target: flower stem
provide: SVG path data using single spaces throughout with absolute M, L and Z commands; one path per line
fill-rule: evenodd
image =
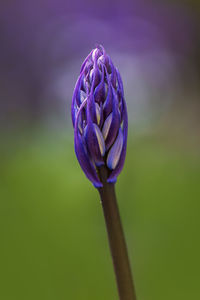
M 108 236 L 110 247 L 116 278 L 119 296 L 119 300 L 136 300 L 136 296 L 132 278 L 130 264 L 129 262 L 127 249 L 121 222 L 118 208 L 116 199 L 115 190 L 114 184 L 107 183 L 107 170 L 105 167 L 101 167 L 99 170 L 100 177 L 104 187 L 98 189 L 100 194 L 104 215 Z

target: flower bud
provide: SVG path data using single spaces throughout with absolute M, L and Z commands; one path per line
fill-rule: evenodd
M 108 172 L 107 182 L 114 183 L 122 169 L 125 160 L 127 139 L 128 122 L 126 104 L 124 98 L 123 85 L 119 72 L 114 66 L 110 58 L 106 53 L 102 46 L 99 46 L 92 50 L 85 60 L 81 68 L 80 74 L 75 87 L 73 95 L 71 111 L 74 130 L 75 152 L 81 167 L 87 177 L 97 188 L 102 187 L 102 183 L 100 179 L 98 170 L 103 165 L 107 168 Z

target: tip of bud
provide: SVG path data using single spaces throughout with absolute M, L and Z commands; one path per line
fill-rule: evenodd
M 94 63 L 96 63 L 98 59 L 102 56 L 102 58 L 105 54 L 105 50 L 102 45 L 97 45 L 96 48 L 95 47 L 92 51 L 92 59 Z

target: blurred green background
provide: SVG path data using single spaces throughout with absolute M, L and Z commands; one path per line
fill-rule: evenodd
M 102 211 L 98 193 L 84 176 L 76 160 L 73 148 L 73 137 L 64 133 L 59 136 L 49 132 L 36 132 L 28 134 L 15 143 L 15 153 L 4 152 L 1 156 L 0 201 L 1 209 L 0 227 L 1 245 L 0 252 L 1 278 L 0 299 L 9 300 L 14 299 L 117 299 L 116 289 Z M 128 245 L 134 276 L 138 299 L 199 299 L 200 266 L 199 261 L 200 245 L 199 238 L 200 160 L 199 153 L 193 148 L 186 150 L 183 143 L 173 148 L 166 137 L 150 136 L 134 137 L 130 132 L 126 164 L 116 186 L 120 210 Z M 12 145 L 8 148 L 13 152 Z
M 200 300 L 200 294 L 200 143 L 200 9 L 197 1 L 139 1 L 103 0 L 98 4 L 89 0 L 83 1 L 50 0 L 16 1 L 0 1 L 0 198 L 0 300 L 117 300 L 117 291 L 101 205 L 98 193 L 82 172 L 75 156 L 70 111 L 71 99 L 82 61 L 97 43 L 101 43 L 120 71 L 123 79 L 129 117 L 129 130 L 127 156 L 124 168 L 118 179 L 116 186 L 118 201 L 133 271 L 138 300 Z

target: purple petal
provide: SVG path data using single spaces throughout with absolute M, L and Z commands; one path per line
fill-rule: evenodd
M 91 86 L 91 92 L 94 92 L 95 87 L 98 85 L 101 79 L 101 76 L 100 71 L 98 67 L 97 61 L 95 59 L 93 67 L 92 81 Z
M 90 119 L 91 121 L 92 122 L 97 124 L 98 123 L 96 109 L 96 103 L 95 103 L 93 94 L 90 94 L 89 98 L 88 96 L 87 105 L 87 117 L 88 123 Z
M 90 155 L 94 160 L 97 166 L 98 165 L 99 166 L 104 164 L 103 155 L 104 157 L 105 151 L 105 145 L 103 137 L 101 132 L 99 128 L 96 124 L 91 122 L 91 120 L 90 120 L 87 125 L 85 133 L 85 138 L 88 150 L 90 154 Z
M 124 97 L 124 93 L 123 84 L 120 74 L 117 68 L 116 69 L 117 78 L 118 84 L 118 91 L 119 89 L 122 96 L 123 97 Z
M 102 184 L 99 179 L 95 169 L 89 157 L 85 143 L 85 141 L 81 135 L 80 135 L 78 127 L 79 122 L 79 118 L 86 103 L 86 99 L 82 104 L 77 114 L 75 125 L 74 135 L 75 147 L 75 152 L 78 160 L 81 167 L 88 179 L 92 181 L 96 188 L 97 187 L 101 187 L 103 185 Z
M 109 151 L 107 158 L 107 164 L 108 168 L 112 170 L 115 169 L 118 164 L 121 154 L 121 153 L 123 146 L 123 134 L 121 129 L 120 127 L 118 135 L 113 145 Z
M 82 135 L 83 133 L 83 126 L 82 128 L 83 123 L 83 119 L 82 115 L 84 115 L 85 106 L 87 102 L 87 99 L 85 99 L 83 103 L 81 105 L 79 109 L 76 114 L 74 133 L 74 134 L 78 134 L 80 132 Z
M 103 136 L 98 126 L 94 123 L 94 127 L 98 143 L 101 155 L 104 156 L 105 152 L 105 145 Z
M 100 123 L 98 124 L 100 129 L 101 127 L 102 129 L 103 121 L 104 123 L 103 114 L 103 105 L 101 101 L 100 106 Z
M 73 126 L 74 128 L 75 122 L 75 117 L 76 109 L 75 109 L 77 106 L 77 95 L 80 89 L 81 79 L 82 79 L 81 75 L 80 75 L 76 83 L 75 88 L 73 94 L 71 109 L 71 114 Z
M 81 67 L 80 73 L 82 73 L 83 69 L 84 69 L 86 64 L 89 60 L 92 54 L 93 51 L 93 49 L 85 59 Z
M 80 106 L 82 102 L 81 99 L 81 87 L 82 85 L 83 75 L 82 73 L 79 77 L 78 82 L 77 80 L 77 84 L 74 91 L 76 102 L 77 105 Z
M 112 83 L 108 82 L 108 91 L 106 99 L 103 106 L 104 118 L 106 118 L 112 111 L 112 89 L 111 84 Z
M 80 165 L 86 176 L 94 185 L 94 186 L 98 188 L 103 186 L 99 179 L 95 169 L 91 162 L 89 158 L 89 156 L 86 152 L 83 139 L 79 133 L 77 131 L 75 134 L 75 152 Z
M 111 112 L 110 114 L 106 119 L 103 126 L 102 131 L 102 133 L 103 135 L 105 141 L 107 137 L 109 132 L 113 116 L 113 115 Z
M 99 125 L 101 120 L 101 117 L 102 113 L 101 112 L 101 108 L 98 103 L 95 103 L 96 113 L 97 124 Z
M 128 119 L 126 105 L 124 99 L 122 99 L 124 108 L 123 113 L 123 146 L 120 157 L 118 164 L 114 170 L 111 173 L 107 180 L 107 182 L 116 182 L 117 177 L 121 171 L 123 167 L 125 159 L 126 153 L 127 142 L 128 128 Z
M 97 48 L 95 48 L 92 53 L 92 59 L 94 63 L 96 63 L 98 58 L 101 54 L 100 50 Z
M 74 127 L 75 123 L 75 118 L 76 112 L 75 108 L 73 104 L 73 100 L 72 99 L 71 111 L 71 115 L 73 127 Z
M 113 87 L 112 89 L 112 95 L 113 93 L 112 102 L 112 119 L 110 125 L 110 129 L 109 127 L 108 132 L 105 140 L 106 148 L 107 149 L 111 148 L 110 147 L 113 143 L 117 135 L 120 125 L 120 117 L 118 107 L 118 99 L 115 91 Z
M 102 70 L 101 79 L 100 83 L 98 85 L 95 89 L 94 94 L 94 98 L 97 103 L 104 102 L 105 98 L 105 90 L 104 75 L 104 70 Z

